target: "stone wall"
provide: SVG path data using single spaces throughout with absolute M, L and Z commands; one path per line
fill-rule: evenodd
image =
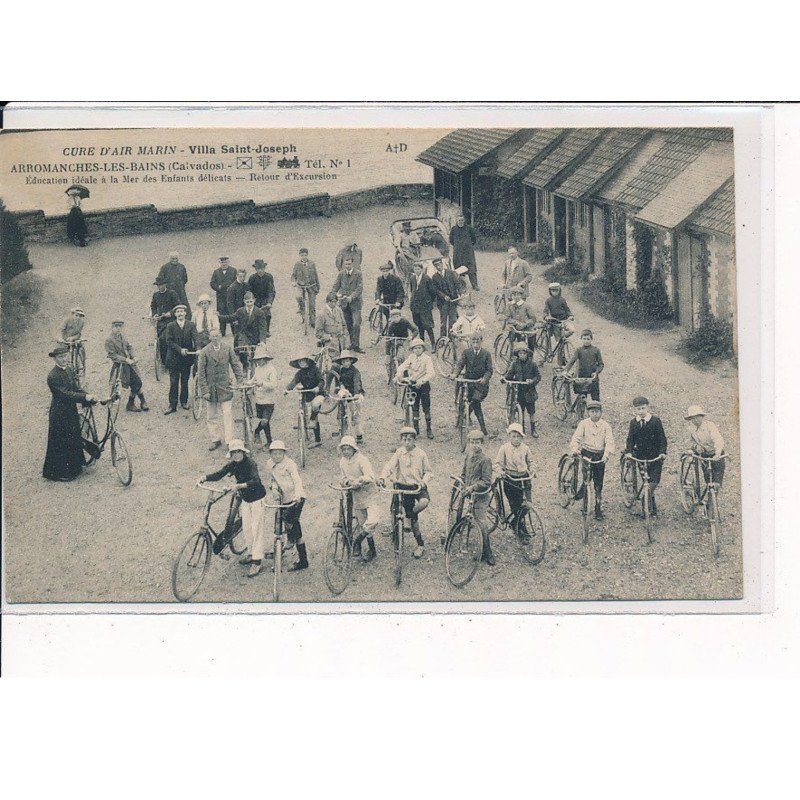
M 123 208 L 84 211 L 90 240 L 112 236 L 120 236 L 264 223 L 278 220 L 324 216 L 379 204 L 396 204 L 400 206 L 419 200 L 433 200 L 433 187 L 429 184 L 400 184 L 376 187 L 334 196 L 324 193 L 260 204 L 250 200 L 160 210 L 154 205 L 145 205 Z M 46 216 L 42 210 L 13 211 L 29 243 L 55 243 L 66 242 L 66 215 Z

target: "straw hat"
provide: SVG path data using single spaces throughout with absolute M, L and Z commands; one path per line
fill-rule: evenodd
M 228 452 L 227 456 L 230 458 L 233 452 L 240 451 L 249 454 L 250 450 L 245 447 L 244 442 L 240 439 L 232 439 L 228 444 Z
M 686 413 L 684 419 L 688 420 L 694 417 L 699 416 L 706 416 L 706 413 L 701 406 L 697 405 L 693 405 L 688 408 Z
M 333 362 L 340 363 L 344 360 L 348 359 L 355 363 L 358 359 L 357 355 L 353 352 L 349 350 L 342 350 L 338 356 L 333 359 Z
M 202 302 L 206 302 L 210 303 L 212 301 L 211 300 L 210 296 L 206 293 L 202 293 L 198 298 L 197 303 L 198 307 Z
M 293 359 L 289 361 L 289 365 L 296 369 L 301 369 L 300 362 L 302 361 L 306 361 L 313 364 L 314 360 L 313 357 L 305 354 L 297 356 Z
M 351 448 L 356 451 L 360 450 L 359 449 L 356 442 L 355 437 L 348 435 L 342 437 L 338 445 L 339 450 L 340 449 L 346 446 Z
M 524 431 L 520 423 L 514 422 L 507 427 L 507 433 L 515 432 L 519 434 L 524 436 Z
M 269 449 L 271 451 L 279 450 L 285 452 L 287 448 L 282 440 L 275 440 L 270 444 Z
M 425 348 L 425 343 L 421 338 L 417 337 L 411 341 L 409 346 L 411 350 L 416 349 L 414 348 L 420 347 Z

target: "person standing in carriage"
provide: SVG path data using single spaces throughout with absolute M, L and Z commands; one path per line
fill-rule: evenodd
M 456 225 L 450 230 L 450 242 L 453 247 L 452 263 L 454 267 L 466 266 L 470 282 L 474 291 L 479 291 L 477 273 L 477 269 L 474 248 L 476 237 L 472 226 L 465 224 L 464 214 L 459 214 L 456 221 Z

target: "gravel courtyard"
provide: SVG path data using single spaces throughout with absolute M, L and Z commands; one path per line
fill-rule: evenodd
M 30 246 L 31 262 L 47 283 L 40 310 L 16 345 L 3 352 L 2 369 L 6 597 L 9 602 L 174 602 L 169 581 L 173 560 L 184 539 L 200 524 L 205 494 L 193 486 L 199 477 L 222 463 L 224 452 L 209 453 L 205 424 L 184 411 L 164 418 L 168 380 L 156 383 L 152 368 L 150 324 L 141 318 L 148 314 L 153 278 L 171 250 L 178 250 L 189 272 L 188 296 L 192 302 L 205 290 L 219 255 L 228 255 L 234 265 L 250 267 L 256 258 L 266 258 L 277 285 L 270 347 L 283 384 L 293 376 L 288 360 L 312 349 L 313 335 L 303 340 L 289 277 L 299 247 L 307 246 L 318 267 L 324 295 L 334 281 L 334 255 L 350 235 L 364 249 L 365 318 L 380 263 L 393 255 L 387 227 L 396 218 L 430 215 L 430 206 L 369 208 L 333 217 L 200 231 L 99 240 L 83 250 L 66 246 Z M 736 369 L 730 364 L 706 371 L 687 365 L 675 352 L 676 332 L 636 332 L 594 315 L 565 290 L 579 327 L 591 327 L 606 364 L 600 383 L 605 410 L 619 447 L 624 443 L 633 395 L 645 393 L 664 422 L 670 449 L 660 492 L 655 544 L 647 546 L 642 523 L 622 506 L 617 469 L 608 467 L 605 523 L 594 523 L 589 545 L 581 545 L 579 510 L 560 508 L 555 491 L 557 465 L 573 429 L 555 418 L 549 398 L 550 366 L 544 367 L 538 410 L 540 438 L 531 442 L 538 467 L 533 496 L 546 524 L 547 558 L 536 568 L 523 563 L 508 533 L 495 533 L 497 567 L 482 566 L 468 587 L 457 591 L 447 581 L 439 538 L 444 528 L 450 475 L 459 471 L 461 456 L 453 434 L 452 383 L 438 377 L 433 391 L 434 441 L 420 440 L 433 465 L 432 504 L 420 519 L 428 547 L 422 560 L 408 559 L 401 588 L 394 589 L 389 537 L 377 536 L 378 560 L 367 566 L 356 564 L 352 583 L 338 601 L 685 599 L 737 598 L 742 594 L 742 554 Z M 139 355 L 150 414 L 130 414 L 121 409 L 118 422 L 133 457 L 134 481 L 127 489 L 119 484 L 107 453 L 74 483 L 49 483 L 40 476 L 47 434 L 49 350 L 64 315 L 76 303 L 87 311 L 89 388 L 102 395 L 109 369 L 102 344 L 116 315 L 128 319 L 127 333 Z M 701 403 L 720 427 L 731 456 L 722 495 L 723 519 L 721 555 L 714 559 L 705 525 L 685 517 L 678 501 L 676 469 L 687 435 L 682 413 L 690 403 Z M 333 415 L 322 420 L 324 447 L 312 451 L 303 476 L 308 494 L 303 520 L 312 568 L 284 578 L 285 601 L 332 601 L 323 577 L 322 552 L 336 514 L 337 495 L 328 488 L 338 469 Z M 358 361 L 368 394 L 365 404 L 366 452 L 378 471 L 398 444 L 399 413 L 389 400 L 379 351 L 364 344 L 367 354 Z M 247 580 L 242 566 L 215 558 L 196 601 L 271 602 L 271 573 Z M 489 347 L 498 329 L 491 305 L 504 254 L 479 253 L 479 311 L 489 327 Z M 500 435 L 486 446 L 491 456 L 502 440 L 504 391 L 495 375 L 485 408 L 488 427 Z M 272 431 L 294 448 L 294 399 L 279 398 Z M 530 297 L 538 316 L 546 296 L 546 285 L 537 272 Z M 257 452 L 257 463 L 266 464 L 267 453 Z

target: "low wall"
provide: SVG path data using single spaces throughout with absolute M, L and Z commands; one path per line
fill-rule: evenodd
M 260 204 L 250 200 L 159 210 L 155 205 L 142 205 L 134 207 L 84 211 L 90 240 L 114 236 L 122 236 L 263 223 L 279 220 L 325 216 L 379 204 L 405 204 L 414 200 L 433 200 L 433 186 L 429 184 L 398 184 L 371 188 L 334 196 L 324 193 Z M 14 212 L 28 243 L 55 243 L 66 242 L 66 215 L 46 216 L 43 211 L 34 209 Z

